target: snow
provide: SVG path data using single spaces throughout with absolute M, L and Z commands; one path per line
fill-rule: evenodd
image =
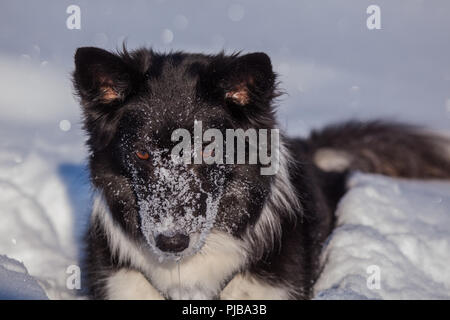
M 280 122 L 289 133 L 305 135 L 311 128 L 330 122 L 351 118 L 389 118 L 421 124 L 450 133 L 450 100 L 448 89 L 450 78 L 450 46 L 446 31 L 450 26 L 447 12 L 450 5 L 447 0 L 433 6 L 421 1 L 379 1 L 382 11 L 382 31 L 368 31 L 365 26 L 366 9 L 370 2 L 353 0 L 343 3 L 280 0 L 275 7 L 272 1 L 253 0 L 242 2 L 207 1 L 201 3 L 202 9 L 185 1 L 150 1 L 146 2 L 80 1 L 82 16 L 81 30 L 68 30 L 65 25 L 67 3 L 47 0 L 34 2 L 4 1 L 0 15 L 0 88 L 0 254 L 8 256 L 0 258 L 0 296 L 7 292 L 9 298 L 30 298 L 45 297 L 35 285 L 39 285 L 49 299 L 69 299 L 81 297 L 81 292 L 66 287 L 69 266 L 81 264 L 82 238 L 88 220 L 91 197 L 85 165 L 86 149 L 83 145 L 85 138 L 80 128 L 79 108 L 72 94 L 70 79 L 75 49 L 80 46 L 99 45 L 115 50 L 126 38 L 129 48 L 150 44 L 158 50 L 179 49 L 211 53 L 221 50 L 263 51 L 269 53 L 287 95 L 280 97 Z M 351 179 L 351 188 L 339 206 L 338 215 L 339 226 L 328 241 L 323 258 L 327 263 L 316 289 L 316 299 L 390 298 L 449 298 L 450 183 L 406 181 L 358 174 Z M 367 279 L 377 266 L 380 273 L 380 289 L 368 289 Z
M 29 272 L 41 285 L 50 299 L 74 298 L 77 293 L 66 289 L 67 269 L 71 264 L 79 265 L 81 239 L 87 220 L 90 202 L 89 189 L 84 167 L 80 164 L 67 163 L 56 152 L 49 152 L 34 146 L 35 150 L 20 155 L 20 164 L 13 161 L 18 155 L 11 150 L 2 148 L 0 156 L 0 203 L 2 223 L 0 225 L 0 253 L 20 261 L 25 265 Z
M 341 201 L 337 213 L 337 227 L 330 238 L 322 257 L 326 267 L 315 288 L 317 299 L 450 299 L 450 274 L 448 266 L 450 259 L 450 182 L 409 181 L 367 174 L 355 174 L 349 181 L 350 190 Z M 372 272 L 371 265 L 380 270 L 380 288 L 374 288 L 366 284 Z
M 153 151 L 150 161 L 152 162 L 154 181 L 146 190 L 136 190 L 142 232 L 151 248 L 159 257 L 161 261 L 166 258 L 175 259 L 181 258 L 176 254 L 164 253 L 155 246 L 155 238 L 161 234 L 169 236 L 179 233 L 198 234 L 198 238 L 183 255 L 190 255 L 196 253 L 202 246 L 215 221 L 224 181 L 223 174 L 217 173 L 211 178 L 218 185 L 215 193 L 205 191 L 201 181 L 192 168 L 187 169 L 182 162 L 173 160 L 163 156 L 170 154 L 170 150 Z M 139 165 L 128 158 L 128 165 L 133 173 L 133 180 L 136 186 L 146 186 L 145 182 L 139 175 Z M 203 201 L 206 201 L 206 210 L 205 215 L 198 215 Z M 193 191 L 189 185 L 193 182 L 199 186 L 197 191 Z M 184 211 L 183 215 L 175 216 L 181 207 Z M 223 166 L 223 172 L 225 172 L 224 164 Z
M 48 299 L 46 295 L 35 279 L 29 275 L 24 265 L 16 260 L 10 259 L 6 256 L 0 254 L 0 300 L 26 299 L 29 300 L 44 300 Z

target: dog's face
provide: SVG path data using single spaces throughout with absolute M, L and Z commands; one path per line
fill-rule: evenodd
M 223 55 L 211 56 L 176 53 L 164 55 L 143 49 L 130 53 L 115 54 L 96 48 L 79 48 L 75 57 L 74 84 L 83 106 L 85 128 L 89 137 L 91 175 L 94 184 L 105 196 L 114 218 L 138 241 L 142 241 L 161 257 L 181 257 L 193 254 L 201 248 L 210 230 L 215 227 L 238 238 L 258 218 L 270 189 L 271 176 L 260 175 L 261 164 L 212 164 L 181 161 L 196 154 L 173 156 L 173 148 L 180 142 L 173 139 L 174 130 L 181 129 L 190 134 L 193 146 L 199 137 L 195 127 L 201 123 L 201 135 L 207 129 L 216 129 L 226 137 L 225 129 L 272 129 L 275 124 L 271 102 L 275 95 L 275 78 L 269 58 L 263 53 L 227 56 Z M 203 153 L 203 159 L 212 155 Z

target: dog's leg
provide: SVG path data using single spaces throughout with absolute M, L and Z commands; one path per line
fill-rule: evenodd
M 116 272 L 107 279 L 106 291 L 107 299 L 116 300 L 161 300 L 165 299 L 161 295 L 147 280 L 140 272 L 133 270 L 123 268 Z
M 233 278 L 223 290 L 220 296 L 220 299 L 225 300 L 285 300 L 290 298 L 289 287 L 275 286 L 249 275 L 238 274 Z

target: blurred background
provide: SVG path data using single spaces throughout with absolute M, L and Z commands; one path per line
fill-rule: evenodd
M 46 285 L 48 296 L 61 298 L 62 292 L 51 288 L 64 287 L 66 266 L 78 260 L 79 238 L 83 232 L 89 211 L 89 188 L 85 166 L 86 150 L 83 145 L 85 137 L 80 128 L 80 110 L 72 91 L 71 78 L 74 51 L 81 46 L 96 46 L 112 50 L 120 48 L 125 40 L 129 49 L 145 46 L 161 51 L 182 50 L 207 53 L 264 51 L 270 55 L 285 94 L 278 100 L 280 125 L 290 134 L 305 135 L 311 130 L 327 123 L 352 118 L 380 118 L 411 122 L 443 132 L 450 132 L 450 2 L 446 0 L 406 0 L 286 1 L 253 0 L 243 1 L 206 0 L 54 1 L 1 0 L 0 8 L 0 252 L 25 262 L 26 267 Z M 368 30 L 366 7 L 376 3 L 381 9 L 381 30 Z M 71 5 L 77 5 L 81 11 L 81 29 L 68 29 L 65 22 L 71 15 L 65 11 Z
M 438 129 L 448 129 L 450 125 L 450 22 L 448 18 L 450 2 L 416 0 L 376 1 L 381 9 L 381 30 L 369 30 L 366 26 L 366 8 L 375 1 L 358 0 L 346 1 L 265 1 L 259 0 L 237 1 L 204 0 L 188 1 L 152 0 L 148 1 L 2 1 L 0 13 L 0 80 L 2 91 L 0 98 L 0 126 L 9 135 L 30 130 L 35 134 L 50 130 L 52 138 L 72 136 L 78 140 L 79 109 L 71 94 L 70 73 L 73 68 L 73 55 L 78 46 L 97 46 L 113 50 L 121 47 L 124 40 L 130 49 L 146 46 L 161 50 L 182 50 L 212 53 L 220 51 L 264 51 L 270 55 L 286 95 L 279 100 L 280 124 L 291 133 L 304 135 L 313 127 L 347 118 L 390 118 L 418 123 Z M 81 30 L 71 30 L 66 27 L 67 7 L 74 4 L 81 8 Z M 66 131 L 60 129 L 60 120 L 68 120 L 72 128 Z M 67 130 L 68 122 L 61 124 Z

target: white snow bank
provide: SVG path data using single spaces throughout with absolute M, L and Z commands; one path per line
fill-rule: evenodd
M 48 299 L 46 295 L 35 279 L 29 275 L 27 270 L 23 264 L 15 260 L 11 259 L 3 255 L 0 255 L 0 300 L 25 299 L 30 299 L 41 300 Z
M 69 162 L 63 151 L 56 148 L 52 151 L 37 147 L 35 143 L 29 142 L 35 146 L 30 146 L 29 150 L 19 149 L 2 149 L 0 156 L 0 253 L 20 261 L 25 265 L 29 272 L 41 285 L 50 299 L 74 298 L 78 292 L 66 289 L 67 269 L 71 264 L 79 265 L 80 247 L 80 237 L 87 222 L 88 207 L 90 203 L 88 182 L 84 167 L 78 164 Z
M 450 183 L 442 182 L 430 182 L 393 179 L 382 176 L 355 174 L 349 182 L 350 189 L 341 202 L 337 211 L 338 226 L 330 238 L 323 254 L 324 270 L 315 287 L 316 299 L 450 299 L 450 201 Z M 379 270 L 379 290 L 375 285 L 374 271 Z

